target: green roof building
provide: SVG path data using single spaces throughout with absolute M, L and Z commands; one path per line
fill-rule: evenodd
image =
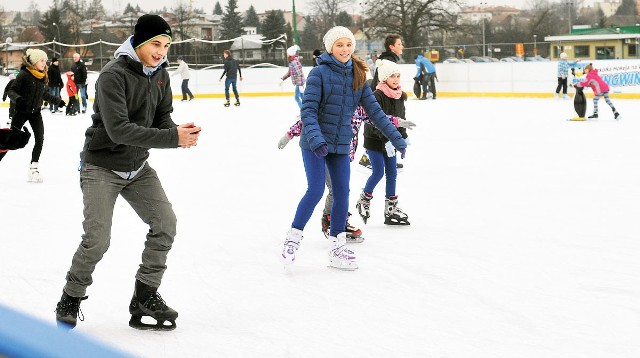
M 570 34 L 545 37 L 545 41 L 551 42 L 551 59 L 558 59 L 561 52 L 566 52 L 569 58 L 578 59 L 594 59 L 598 60 L 609 59 L 640 59 L 640 25 L 633 26 L 621 26 L 602 28 L 596 28 L 576 26 L 573 27 Z

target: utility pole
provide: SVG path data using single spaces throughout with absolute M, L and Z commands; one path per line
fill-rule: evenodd
M 486 17 L 484 13 L 484 10 L 487 5 L 487 2 L 482 2 L 481 1 L 480 6 L 483 10 L 481 14 L 482 26 L 482 56 L 484 57 L 486 56 L 485 45 L 486 41 L 485 32 L 485 23 Z
M 300 43 L 297 28 L 297 18 L 295 4 L 295 0 L 292 0 L 292 15 L 293 35 L 293 40 L 294 44 L 299 46 Z

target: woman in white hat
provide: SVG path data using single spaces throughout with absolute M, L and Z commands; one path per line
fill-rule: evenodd
M 297 45 L 293 45 L 287 49 L 287 53 L 289 62 L 288 72 L 280 79 L 283 81 L 290 77 L 294 86 L 294 98 L 297 104 L 300 109 L 302 108 L 302 101 L 303 95 L 300 88 L 304 86 L 305 79 L 302 66 L 296 52 L 300 49 Z
M 359 105 L 363 106 L 370 119 L 400 152 L 404 158 L 406 143 L 396 128 L 389 120 L 373 96 L 370 86 L 366 84 L 366 74 L 368 70 L 365 62 L 352 55 L 355 49 L 355 39 L 351 31 L 344 27 L 338 26 L 329 30 L 323 40 L 326 51 L 319 57 L 318 66 L 313 68 L 308 77 L 301 112 L 303 125 L 300 144 L 308 185 L 307 190 L 298 205 L 290 230 L 287 234 L 282 251 L 282 257 L 285 264 L 293 263 L 303 235 L 303 230 L 324 193 L 325 181 L 325 166 L 331 179 L 333 194 L 333 205 L 331 211 L 331 224 L 329 236 L 329 266 L 343 270 L 354 270 L 358 268 L 355 253 L 346 248 L 346 225 L 348 210 L 350 171 L 350 150 L 353 133 L 351 120 L 355 110 Z

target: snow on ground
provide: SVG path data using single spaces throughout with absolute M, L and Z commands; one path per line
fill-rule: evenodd
M 410 215 L 411 227 L 383 226 L 384 184 L 378 184 L 372 204 L 373 215 L 366 227 L 356 214 L 351 222 L 362 228 L 367 241 L 352 246 L 359 258 L 360 269 L 350 273 L 327 268 L 327 243 L 320 230 L 320 204 L 310 221 L 294 267 L 286 273 L 279 259 L 282 242 L 306 185 L 297 139 L 279 151 L 276 142 L 295 120 L 296 107 L 292 98 L 245 98 L 241 107 L 224 108 L 220 99 L 198 99 L 189 103 L 175 102 L 175 123 L 194 121 L 204 127 L 199 146 L 190 149 L 152 150 L 150 161 L 161 179 L 179 219 L 178 233 L 160 293 L 180 314 L 175 332 L 138 331 L 128 327 L 128 306 L 147 229 L 123 199 L 117 203 L 110 249 L 98 266 L 82 308 L 85 320 L 75 329 L 140 357 L 538 357 L 639 357 L 637 334 L 640 328 L 640 247 L 638 222 L 640 197 L 639 101 L 613 99 L 624 118 L 616 123 L 603 100 L 600 121 L 567 122 L 575 114 L 570 101 L 548 99 L 440 98 L 435 101 L 407 101 L 407 117 L 417 123 L 398 183 L 399 206 Z M 82 211 L 77 169 L 84 131 L 90 122 L 89 115 L 70 117 L 46 114 L 45 146 L 41 159 L 42 185 L 25 182 L 33 142 L 24 150 L 9 153 L 0 164 L 1 239 L 0 262 L 0 302 L 54 324 L 54 312 L 73 253 L 80 242 Z M 368 173 L 354 162 L 351 179 L 351 212 Z

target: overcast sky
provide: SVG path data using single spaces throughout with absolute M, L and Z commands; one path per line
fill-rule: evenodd
M 128 2 L 134 6 L 137 4 L 144 10 L 150 10 L 159 9 L 163 7 L 172 8 L 176 6 L 178 2 L 189 3 L 189 0 L 102 0 L 103 4 L 108 11 L 124 8 Z M 291 9 L 292 4 L 292 0 L 238 0 L 238 10 L 242 12 L 246 11 L 252 4 L 258 13 L 273 9 Z M 530 0 L 469 0 L 465 2 L 470 5 L 479 5 L 481 2 L 486 3 L 490 6 L 503 6 L 507 5 L 521 8 L 528 7 Z M 26 10 L 32 1 L 0 0 L 0 5 L 6 10 Z M 216 2 L 215 0 L 191 0 L 194 7 L 204 9 L 206 13 L 211 13 Z M 308 12 L 311 4 L 314 0 L 296 0 L 296 10 L 302 12 Z M 53 5 L 53 0 L 35 2 L 40 4 L 40 10 L 45 11 Z M 347 12 L 352 13 L 359 11 L 361 0 L 353 0 L 353 6 L 347 9 Z M 229 0 L 219 0 L 220 3 L 224 10 Z

